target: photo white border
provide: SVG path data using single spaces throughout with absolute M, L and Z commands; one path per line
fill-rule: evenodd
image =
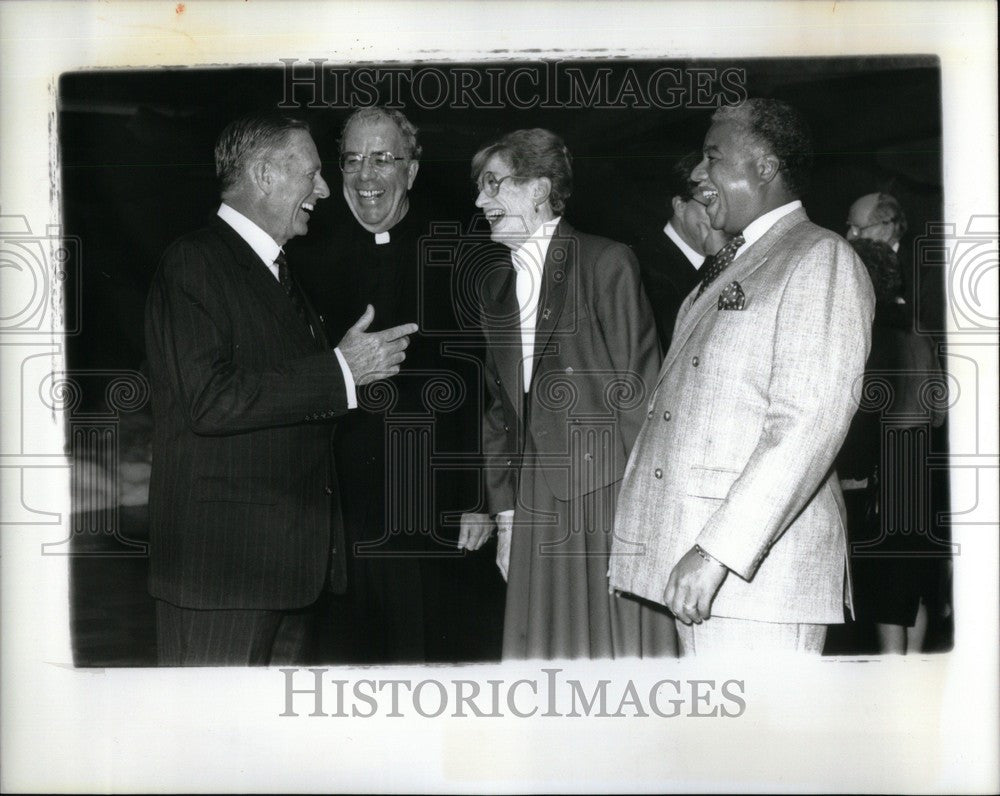
M 968 335 L 951 328 L 950 349 L 975 365 L 962 376 L 964 397 L 953 416 L 953 506 L 971 510 L 953 533 L 962 550 L 955 562 L 955 650 L 949 655 L 865 662 L 740 660 L 708 665 L 684 661 L 588 662 L 561 667 L 584 681 L 614 674 L 644 682 L 667 677 L 746 681 L 747 712 L 738 718 L 465 718 L 284 718 L 284 675 L 274 670 L 74 670 L 69 642 L 67 557 L 40 556 L 40 544 L 66 538 L 64 527 L 28 524 L 20 503 L 69 518 L 69 481 L 61 418 L 37 401 L 37 389 L 23 400 L 21 382 L 62 367 L 63 343 L 56 334 L 0 335 L 2 506 L 0 782 L 4 791 L 688 791 L 997 791 L 998 743 L 997 338 L 993 335 Z M 997 23 L 994 3 L 811 2 L 735 3 L 344 3 L 194 0 L 178 2 L 0 2 L 0 213 L 23 217 L 36 235 L 59 221 L 54 111 L 58 74 L 76 69 L 170 65 L 277 65 L 280 58 L 411 62 L 613 57 L 682 58 L 935 54 L 942 67 L 945 219 L 963 233 L 973 217 L 997 217 Z M 539 666 L 393 669 L 393 677 L 539 678 Z M 387 675 L 342 669 L 341 679 Z M 986 315 L 997 317 L 995 293 Z

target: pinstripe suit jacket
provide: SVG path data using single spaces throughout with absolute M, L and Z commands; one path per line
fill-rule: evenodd
M 331 426 L 320 422 L 346 411 L 346 390 L 337 358 L 327 345 L 318 316 L 309 307 L 315 340 L 277 281 L 246 242 L 226 223 L 217 218 L 210 226 L 178 240 L 165 253 L 153 281 L 146 309 L 146 338 L 155 428 L 150 496 L 150 593 L 155 597 L 189 608 L 291 609 L 313 603 L 324 584 L 331 542 L 331 496 L 337 492 L 331 454 Z M 339 531 L 339 512 L 334 504 L 334 529 Z
M 731 569 L 713 603 L 712 615 L 776 622 L 838 623 L 843 621 L 846 546 L 842 497 L 832 465 L 857 406 L 855 398 L 870 345 L 874 295 L 867 272 L 844 239 L 809 222 L 803 209 L 787 214 L 740 256 L 699 299 L 692 293 L 681 307 L 673 338 L 647 408 L 647 418 L 628 463 L 620 496 L 609 580 L 614 588 L 660 602 L 672 568 L 696 542 Z M 718 294 L 733 281 L 739 281 L 747 299 L 743 311 L 718 310 Z

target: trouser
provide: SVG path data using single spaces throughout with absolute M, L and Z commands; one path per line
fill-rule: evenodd
M 261 666 L 272 662 L 272 649 L 281 658 L 274 663 L 295 663 L 303 650 L 309 625 L 309 611 L 224 609 L 196 609 L 179 607 L 162 600 L 156 600 L 158 660 L 160 666 Z M 281 642 L 275 645 L 280 631 Z
M 790 652 L 821 655 L 828 627 L 822 624 L 773 623 L 713 616 L 699 624 L 685 625 L 678 621 L 677 628 L 682 657 L 695 656 L 717 656 L 747 652 Z

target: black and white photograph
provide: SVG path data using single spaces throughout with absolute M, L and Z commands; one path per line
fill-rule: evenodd
M 982 3 L 706 3 L 109 3 L 0 4 L 13 48 L 4 47 L 3 224 L 3 790 L 28 791 L 578 792 L 689 791 L 984 792 L 997 785 L 997 270 L 995 7 Z

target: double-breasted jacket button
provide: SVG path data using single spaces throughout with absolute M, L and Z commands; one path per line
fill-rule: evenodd
M 692 359 L 692 364 L 695 368 L 699 366 L 699 359 L 696 355 Z
M 509 425 L 505 423 L 503 427 L 505 432 L 507 432 L 511 429 L 509 429 Z
M 662 479 L 662 474 L 663 476 L 662 469 L 657 467 L 654 471 L 654 476 L 658 479 Z
M 501 383 L 501 379 L 499 378 L 495 378 L 495 384 L 499 386 Z
M 333 494 L 333 490 L 331 486 L 327 485 L 324 490 L 327 495 L 331 495 Z
M 664 411 L 663 416 L 663 420 L 666 421 L 670 421 L 671 417 L 671 413 L 668 411 Z

